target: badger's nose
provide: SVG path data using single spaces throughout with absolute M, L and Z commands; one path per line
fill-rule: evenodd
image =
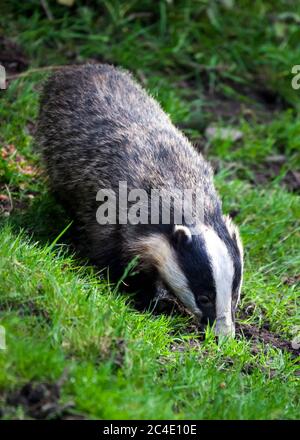
M 217 318 L 215 328 L 215 334 L 218 336 L 230 337 L 234 338 L 235 336 L 235 327 L 233 321 L 228 317 L 224 316 L 224 317 Z
M 199 322 L 200 331 L 202 332 L 206 332 L 205 331 L 207 324 L 207 320 L 206 320 L 202 318 Z
M 207 316 L 202 316 L 201 320 L 200 321 L 200 327 L 202 331 L 205 331 L 205 327 L 206 328 L 208 324 L 212 327 L 215 321 L 216 320 L 212 318 Z
M 206 326 L 207 325 L 209 321 L 208 317 L 202 316 L 200 322 L 200 323 L 202 326 Z

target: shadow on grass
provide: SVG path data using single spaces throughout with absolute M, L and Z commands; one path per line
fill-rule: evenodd
M 44 190 L 32 200 L 28 206 L 22 205 L 22 209 L 17 207 L 8 217 L 4 216 L 0 217 L 0 229 L 7 224 L 11 227 L 13 233 L 17 235 L 21 233 L 28 237 L 31 242 L 38 243 L 40 247 L 49 246 L 63 245 L 66 255 L 71 255 L 73 261 L 76 261 L 76 265 L 85 267 L 89 273 L 100 274 L 101 278 L 104 276 L 108 281 L 110 278 L 109 269 L 98 267 L 95 261 L 91 260 L 85 255 L 81 245 L 84 236 L 73 220 L 51 192 Z M 124 274 L 120 273 L 119 281 L 110 282 L 111 286 L 115 285 L 114 289 L 120 293 L 125 294 L 128 303 L 136 309 L 142 312 L 153 308 L 151 300 L 142 301 L 136 291 L 128 289 L 123 281 L 131 276 L 136 263 L 132 260 L 125 269 Z
M 61 205 L 57 202 L 52 194 L 48 192 L 44 192 L 36 197 L 25 209 L 15 211 L 8 217 L 2 217 L 0 220 L 0 228 L 7 222 L 11 226 L 13 231 L 17 234 L 22 231 L 31 238 L 34 242 L 38 242 L 42 245 L 48 245 L 52 243 L 70 223 L 71 219 Z M 68 245 L 72 245 L 72 227 L 70 227 L 62 236 L 58 241 Z

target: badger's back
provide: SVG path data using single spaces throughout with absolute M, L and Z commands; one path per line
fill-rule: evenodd
M 141 188 L 146 184 L 158 188 L 169 183 L 180 188 L 193 188 L 206 184 L 208 192 L 211 184 L 211 170 L 209 166 L 171 122 L 168 116 L 161 108 L 133 79 L 128 72 L 106 65 L 88 65 L 82 67 L 68 68 L 52 75 L 45 85 L 41 100 L 37 137 L 50 173 L 53 187 L 62 186 L 71 189 L 72 184 L 86 184 L 99 186 L 102 182 L 114 188 L 120 180 L 126 180 L 129 186 Z
M 119 182 L 126 181 L 129 189 L 145 189 L 148 193 L 152 189 L 169 188 L 170 192 L 174 188 L 195 190 L 200 188 L 203 193 L 203 209 L 208 222 L 221 215 L 219 199 L 214 189 L 211 169 L 201 156 L 171 122 L 169 117 L 161 108 L 134 80 L 130 74 L 125 71 L 106 65 L 88 65 L 80 67 L 67 68 L 52 75 L 45 84 L 41 100 L 37 137 L 38 144 L 42 152 L 53 189 L 65 205 L 79 221 L 86 234 L 84 246 L 89 249 L 88 256 L 101 263 L 110 265 L 116 261 L 116 267 L 122 258 L 126 261 L 126 247 L 128 242 L 138 231 L 130 225 L 108 225 L 101 228 L 96 221 L 96 194 L 99 189 L 108 188 L 117 191 Z M 138 230 L 146 231 L 146 225 Z

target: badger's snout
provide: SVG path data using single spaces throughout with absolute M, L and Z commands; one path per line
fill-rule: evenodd
M 215 318 L 210 316 L 203 316 L 203 314 L 200 320 L 200 328 L 204 330 L 207 326 L 208 325 L 212 327 L 213 326 L 215 322 Z
M 223 317 L 215 319 L 211 317 L 203 316 L 200 320 L 200 330 L 204 332 L 208 324 L 209 325 L 214 328 L 214 332 L 216 336 L 235 337 L 235 326 L 234 322 L 226 317 Z
M 215 334 L 218 336 L 235 337 L 235 327 L 234 323 L 230 317 L 225 316 L 223 317 L 217 318 L 215 328 Z

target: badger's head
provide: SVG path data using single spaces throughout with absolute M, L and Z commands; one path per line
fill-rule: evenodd
M 215 331 L 217 335 L 235 335 L 235 311 L 239 300 L 242 282 L 243 262 L 243 250 L 237 227 L 231 221 L 228 217 L 223 217 L 217 228 L 213 228 L 203 224 L 192 230 L 182 225 L 174 226 L 171 234 L 152 233 L 139 242 L 139 253 L 146 264 L 156 268 L 161 280 L 170 291 L 199 319 L 200 323 L 204 326 L 208 323 L 215 324 Z

